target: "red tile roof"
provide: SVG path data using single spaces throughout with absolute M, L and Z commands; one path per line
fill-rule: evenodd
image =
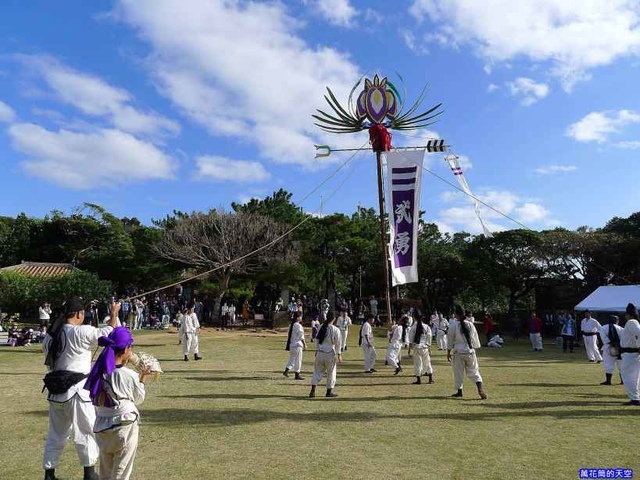
M 58 277 L 78 270 L 72 264 L 64 263 L 25 262 L 23 261 L 21 264 L 2 268 L 0 268 L 0 272 L 14 272 L 33 277 Z

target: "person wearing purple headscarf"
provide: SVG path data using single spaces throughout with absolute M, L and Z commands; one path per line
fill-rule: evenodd
M 140 374 L 126 366 L 132 354 L 133 339 L 127 327 L 117 327 L 109 335 L 99 340 L 99 345 L 105 347 L 92 369 L 84 388 L 88 390 L 93 404 L 97 407 L 96 420 L 93 428 L 100 451 L 100 479 L 128 480 L 131 476 L 138 443 L 140 414 L 136 406 L 145 400 L 145 389 L 144 384 L 150 372 L 148 370 Z
M 85 305 L 81 298 L 73 297 L 64 303 L 64 315 L 54 321 L 43 340 L 43 351 L 46 357 L 45 362 L 49 371 L 45 379 L 45 385 L 48 389 L 49 415 L 49 429 L 44 450 L 43 467 L 45 471 L 44 480 L 57 480 L 55 472 L 68 439 L 72 438 L 81 464 L 84 468 L 83 480 L 97 480 L 98 476 L 93 469 L 99 455 L 98 447 L 92 430 L 95 420 L 95 410 L 87 391 L 83 389 L 87 375 L 91 369 L 92 350 L 103 336 L 108 335 L 117 324 L 118 320 L 119 303 L 112 304 L 110 317 L 106 326 L 99 328 L 88 325 L 83 325 Z

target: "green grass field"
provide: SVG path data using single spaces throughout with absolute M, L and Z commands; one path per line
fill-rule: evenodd
M 307 398 L 313 363 L 313 351 L 305 351 L 302 382 L 284 378 L 281 373 L 288 354 L 283 349 L 286 332 L 222 332 L 206 329 L 201 335 L 201 362 L 183 362 L 175 331 L 136 333 L 136 347 L 158 357 L 165 372 L 157 383 L 148 385 L 146 402 L 140 406 L 142 418 L 140 443 L 134 473 L 134 479 L 324 478 L 509 479 L 578 479 L 578 468 L 634 468 L 640 478 L 640 455 L 638 451 L 639 408 L 621 406 L 627 399 L 622 386 L 598 386 L 604 376 L 602 366 L 588 363 L 582 348 L 570 356 L 547 341 L 544 353 L 533 352 L 524 341 L 499 350 L 481 348 L 479 360 L 489 400 L 480 401 L 470 380 L 465 383 L 465 398 L 453 400 L 452 372 L 443 352 L 433 351 L 436 384 L 413 385 L 411 360 L 404 356 L 404 371 L 397 376 L 379 360 L 378 374 L 362 374 L 362 352 L 357 346 L 357 326 L 352 332 L 344 363 L 338 367 L 337 399 Z M 42 452 L 48 425 L 46 395 L 40 393 L 44 368 L 39 345 L 28 348 L 0 348 L 0 479 L 41 479 Z M 83 478 L 72 443 L 68 445 L 57 473 L 66 480 Z M 385 338 L 377 339 L 378 358 L 384 360 Z

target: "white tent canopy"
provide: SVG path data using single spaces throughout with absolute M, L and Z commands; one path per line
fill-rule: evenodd
M 627 285 L 625 286 L 603 286 L 599 287 L 593 292 L 579 303 L 575 308 L 576 311 L 582 311 L 586 310 L 612 312 L 624 312 L 628 303 L 632 303 L 640 308 L 640 285 Z

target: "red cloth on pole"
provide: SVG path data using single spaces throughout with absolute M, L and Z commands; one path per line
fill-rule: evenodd
M 373 151 L 376 152 L 389 151 L 391 148 L 391 135 L 385 126 L 380 124 L 376 124 L 369 127 L 370 142 L 371 142 Z

